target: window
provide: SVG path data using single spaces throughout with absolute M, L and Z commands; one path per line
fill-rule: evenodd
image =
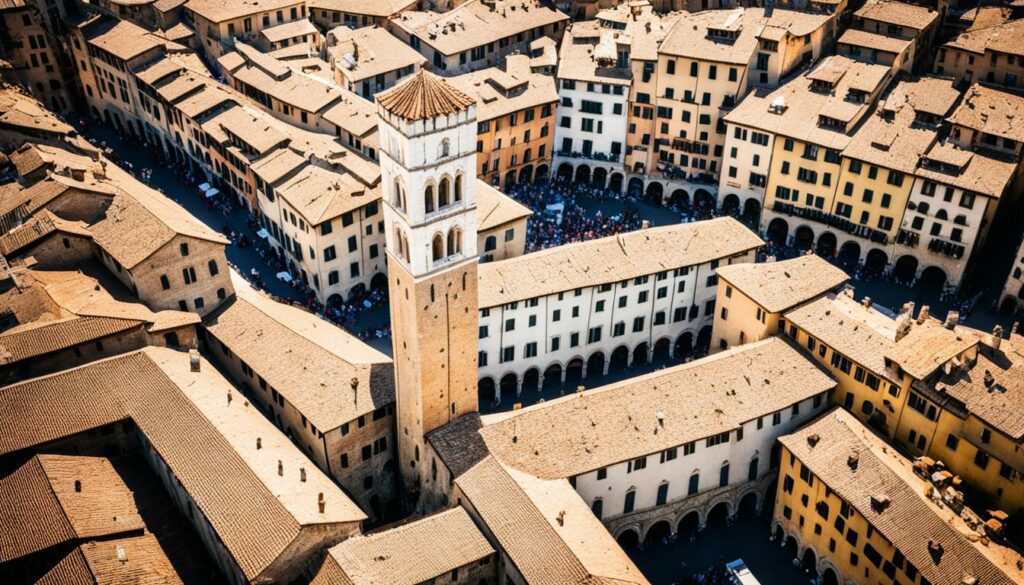
M 693 495 L 698 492 L 699 484 L 699 472 L 693 472 L 690 477 L 688 483 L 687 495 Z
M 658 488 L 656 500 L 656 505 L 663 505 L 667 502 L 667 498 L 669 485 L 668 483 L 661 483 Z
M 623 513 L 629 513 L 633 511 L 635 502 L 635 490 L 629 490 L 626 494 L 623 511 Z
M 959 442 L 959 438 L 952 434 L 948 434 L 945 444 L 948 449 L 952 451 L 956 451 L 958 447 Z

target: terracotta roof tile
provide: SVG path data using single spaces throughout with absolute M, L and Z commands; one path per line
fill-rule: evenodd
M 793 259 L 768 263 L 747 263 L 722 266 L 717 269 L 717 274 L 744 294 L 772 313 L 784 311 L 813 299 L 845 283 L 849 278 L 845 272 L 815 254 L 808 254 Z
M 475 104 L 475 100 L 439 77 L 424 70 L 419 72 L 393 88 L 376 95 L 376 101 L 385 110 L 401 118 L 412 121 L 448 115 L 466 110 Z

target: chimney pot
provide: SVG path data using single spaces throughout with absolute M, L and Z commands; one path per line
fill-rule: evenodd
M 862 305 L 866 308 L 871 308 L 873 304 L 871 297 L 867 296 L 865 296 L 862 300 Z
M 305 483 L 306 479 L 306 471 L 304 467 L 300 467 L 300 481 Z
M 959 321 L 959 312 L 952 310 L 948 312 L 944 325 L 948 330 L 953 330 Z
M 260 450 L 262 447 L 262 440 L 259 436 L 258 438 L 257 436 L 256 445 L 257 450 Z
M 191 372 L 200 372 L 201 368 L 200 356 L 198 351 L 192 348 L 189 352 L 190 368 Z
M 929 316 L 930 308 L 928 305 L 923 305 L 919 313 L 917 321 L 919 325 L 924 322 Z
M 986 369 L 984 373 L 984 384 L 987 388 L 991 388 L 995 383 L 995 379 L 991 371 Z
M 280 460 L 278 460 L 278 474 L 279 476 L 283 476 L 283 462 Z
M 859 454 L 855 452 L 848 456 L 848 460 L 847 463 L 851 470 L 856 470 L 858 466 L 859 462 Z
M 319 514 L 323 514 L 325 510 L 325 501 L 323 492 L 318 493 L 318 504 Z
M 816 445 L 820 440 L 820 436 L 817 434 L 812 434 L 807 437 L 807 441 L 808 443 L 812 448 L 816 446 Z
M 646 229 L 650 228 L 650 221 L 646 219 L 645 218 L 642 222 L 641 229 Z

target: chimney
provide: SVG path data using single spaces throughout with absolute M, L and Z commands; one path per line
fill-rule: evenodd
M 902 312 L 907 314 L 913 317 L 914 312 L 915 308 L 915 302 L 911 301 L 905 303 L 902 308 Z
M 820 440 L 820 436 L 817 434 L 812 434 L 807 437 L 807 441 L 810 447 L 815 447 Z
M 641 229 L 646 229 L 650 228 L 650 221 L 646 219 L 644 219 L 641 225 Z
M 560 511 L 557 517 L 557 521 L 559 525 L 560 526 L 564 526 L 564 522 L 565 512 L 563 509 L 562 511 Z
M 873 306 L 873 302 L 871 298 L 872 297 L 866 296 L 862 299 L 861 303 L 864 307 L 869 309 Z
M 323 492 L 318 493 L 318 504 L 319 514 L 323 514 L 325 510 L 325 501 Z
M 917 320 L 917 324 L 921 324 L 928 318 L 930 309 L 929 305 L 923 305 L 920 311 Z
M 190 366 L 191 372 L 200 372 L 201 368 L 200 355 L 198 351 L 194 349 L 190 349 L 189 354 Z
M 983 338 L 982 343 L 993 350 L 999 350 L 1000 348 L 1002 337 L 1004 330 L 1001 325 L 995 325 L 991 334 L 987 335 Z
M 945 320 L 944 325 L 948 330 L 953 330 L 959 321 L 959 312 L 954 310 L 949 311 Z
M 300 481 L 302 482 L 306 482 L 306 471 L 304 467 L 300 467 Z
M 279 476 L 283 476 L 283 463 L 279 458 L 278 463 L 278 474 Z
M 232 393 L 230 389 L 227 392 L 227 401 L 228 405 L 230 405 L 232 401 Z
M 855 452 L 848 456 L 847 464 L 851 470 L 856 471 L 858 466 L 859 460 L 859 454 Z
M 991 371 L 986 369 L 984 373 L 984 384 L 986 388 L 990 388 L 995 384 L 995 379 Z
M 258 438 L 257 436 L 256 445 L 257 450 L 260 450 L 262 447 L 262 440 L 259 436 Z
M 933 540 L 928 540 L 928 550 L 934 561 L 937 565 L 944 552 L 942 544 L 938 543 Z

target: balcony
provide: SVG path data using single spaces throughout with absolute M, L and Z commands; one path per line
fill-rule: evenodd
M 563 150 L 557 150 L 554 155 L 567 158 L 575 158 L 588 159 L 596 161 L 609 162 L 616 163 L 621 162 L 621 154 L 597 152 L 586 153 L 582 152 L 571 152 Z
M 839 230 L 858 237 L 864 238 L 876 243 L 884 245 L 888 244 L 888 234 L 853 222 L 846 218 L 817 209 L 801 207 L 775 200 L 772 210 L 778 213 L 809 220 L 828 225 Z
M 930 252 L 947 256 L 958 260 L 962 258 L 965 252 L 965 247 L 959 243 L 947 241 L 940 238 L 932 238 L 928 244 L 928 248 Z

